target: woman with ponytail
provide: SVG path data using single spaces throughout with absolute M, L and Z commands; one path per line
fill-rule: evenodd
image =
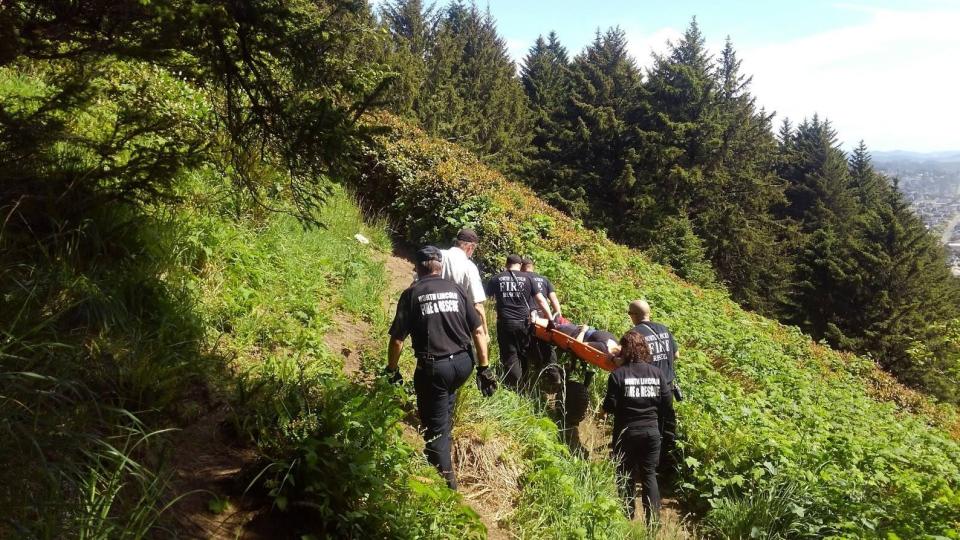
M 650 363 L 652 356 L 643 335 L 630 330 L 620 340 L 622 365 L 610 374 L 603 406 L 604 412 L 614 415 L 613 441 L 614 455 L 618 459 L 617 474 L 617 485 L 624 500 L 626 515 L 632 519 L 635 513 L 636 485 L 638 481 L 641 485 L 644 511 L 648 522 L 659 514 L 660 500 L 656 471 L 659 462 L 661 439 L 659 420 L 673 412 L 672 394 L 662 372 Z

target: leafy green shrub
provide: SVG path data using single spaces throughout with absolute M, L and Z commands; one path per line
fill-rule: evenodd
M 804 536 L 805 499 L 795 484 L 788 482 L 778 484 L 774 482 L 763 490 L 750 492 L 742 496 L 718 499 L 706 520 L 705 527 L 719 538 L 730 539 L 763 538 L 772 540 Z
M 234 357 L 236 374 L 228 383 L 231 420 L 236 432 L 256 445 L 263 467 L 254 477 L 249 490 L 268 494 L 273 514 L 294 532 L 315 537 L 482 538 L 485 530 L 477 517 L 402 438 L 400 421 L 410 407 L 404 395 L 387 386 L 371 389 L 345 378 L 341 357 L 329 353 L 324 342 L 337 313 L 386 325 L 381 311 L 386 280 L 383 264 L 377 253 L 392 246 L 382 226 L 367 226 L 351 195 L 335 188 L 317 218 L 325 227 L 306 228 L 291 215 L 275 214 L 258 223 L 210 213 L 203 202 L 216 180 L 202 177 L 185 194 L 184 208 L 205 261 L 194 286 L 202 299 L 200 313 L 208 329 L 210 346 Z M 353 236 L 359 233 L 371 240 L 364 246 Z
M 434 140 L 396 119 L 382 114 L 372 120 L 392 128 L 366 149 L 363 183 L 376 196 L 374 203 L 394 220 L 400 232 L 413 243 L 434 242 L 450 238 L 464 212 L 450 207 L 485 199 L 485 213 L 469 217 L 481 234 L 480 260 L 491 268 L 499 265 L 505 252 L 533 253 L 543 273 L 555 283 L 569 317 L 618 332 L 629 327 L 624 308 L 632 298 L 647 297 L 653 306 L 655 318 L 673 328 L 683 352 L 677 371 L 688 399 L 680 405 L 682 455 L 679 487 L 687 505 L 710 519 L 713 512 L 734 514 L 786 482 L 803 495 L 789 508 L 796 518 L 783 534 L 866 536 L 894 534 L 906 537 L 957 534 L 960 515 L 960 447 L 944 428 L 955 429 L 958 414 L 897 388 L 893 394 L 909 396 L 910 410 L 898 409 L 896 400 L 876 401 L 876 365 L 865 359 L 837 353 L 815 344 L 797 330 L 742 311 L 724 292 L 690 286 L 637 252 L 612 243 L 538 200 L 531 191 L 509 182 L 454 145 Z M 736 535 L 747 521 L 761 527 L 785 517 L 779 510 L 733 519 L 716 518 L 713 523 L 727 523 L 731 530 L 716 533 Z
M 143 535 L 155 524 L 163 494 L 153 460 L 146 459 L 163 440 L 128 451 L 114 439 L 129 436 L 132 421 L 142 433 L 155 432 L 156 426 L 187 419 L 198 409 L 189 392 L 201 385 L 216 363 L 200 351 L 201 330 L 192 298 L 183 283 L 176 219 L 147 210 L 146 202 L 164 199 L 185 169 L 198 162 L 196 134 L 206 115 L 195 90 L 168 73 L 139 62 L 92 62 L 84 73 L 84 92 L 59 61 L 0 67 L 0 169 L 3 175 L 0 205 L 8 223 L 0 233 L 0 309 L 9 316 L 0 319 L 0 431 L 0 457 L 5 465 L 0 475 L 0 503 L 7 518 L 0 528 L 11 526 L 23 536 L 49 537 Z

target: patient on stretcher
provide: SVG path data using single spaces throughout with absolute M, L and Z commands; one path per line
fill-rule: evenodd
M 596 329 L 585 324 L 581 325 L 572 324 L 564 319 L 562 322 L 555 322 L 544 318 L 534 317 L 534 324 L 541 327 L 556 330 L 573 338 L 577 341 L 584 343 L 591 347 L 607 354 L 613 358 L 620 353 L 620 346 L 615 335 L 606 331 Z

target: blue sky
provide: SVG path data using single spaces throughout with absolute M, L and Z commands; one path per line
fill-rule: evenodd
M 761 105 L 795 121 L 817 113 L 832 120 L 846 148 L 863 138 L 872 150 L 960 150 L 960 0 L 887 0 L 867 2 L 795 1 L 702 1 L 598 0 L 590 2 L 567 0 L 489 0 L 489 8 L 516 61 L 521 59 L 537 35 L 554 29 L 571 52 L 576 53 L 593 38 L 596 29 L 617 25 L 625 30 L 639 65 L 648 66 L 651 51 L 663 51 L 667 40 L 677 38 L 695 15 L 712 51 L 718 51 L 727 35 L 733 39 L 746 73 L 754 76 L 753 91 Z
M 613 0 L 477 0 L 481 8 L 488 6 L 515 60 L 519 62 L 538 35 L 554 30 L 573 55 L 592 39 L 596 29 L 619 25 L 628 35 L 631 51 L 641 66 L 649 65 L 650 51 L 664 51 L 667 39 L 676 39 L 695 15 L 712 51 L 718 51 L 729 34 L 743 62 L 744 71 L 754 77 L 752 90 L 761 105 L 795 121 L 816 113 L 830 118 L 847 148 L 863 138 L 872 150 L 904 149 L 918 151 L 960 150 L 960 15 L 960 0 L 877 0 L 866 2 L 797 1 Z
M 486 3 L 497 20 L 502 33 L 510 39 L 527 41 L 546 29 L 556 30 L 565 41 L 569 41 L 572 49 L 578 49 L 592 38 L 595 29 L 617 25 L 642 35 L 651 35 L 668 28 L 682 29 L 694 14 L 703 27 L 718 35 L 730 34 L 743 46 L 800 37 L 829 29 L 854 24 L 863 16 L 855 9 L 845 9 L 834 2 L 816 1 L 794 2 L 737 2 L 679 1 L 668 2 L 612 0 L 588 2 L 572 0 L 551 1 L 539 0 L 525 1 L 491 0 Z M 908 2 L 887 2 L 885 6 L 905 8 Z

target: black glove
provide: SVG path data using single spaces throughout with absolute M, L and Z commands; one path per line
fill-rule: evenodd
M 389 383 L 400 387 L 403 383 L 403 378 L 400 372 L 399 368 L 392 369 L 388 367 L 384 369 L 383 375 Z
M 489 368 L 489 366 L 478 366 L 476 379 L 478 388 L 483 396 L 488 397 L 493 395 L 497 388 L 497 382 L 496 378 Z

